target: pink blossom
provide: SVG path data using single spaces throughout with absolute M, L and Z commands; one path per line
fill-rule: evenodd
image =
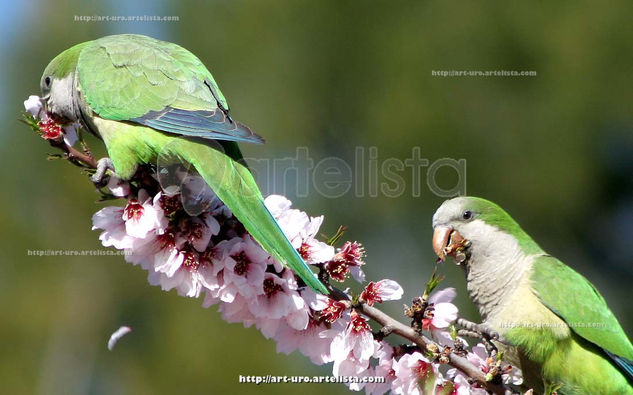
M 361 266 L 365 264 L 363 260 L 365 253 L 365 249 L 360 243 L 356 242 L 351 242 L 347 241 L 343 246 L 336 254 L 335 259 L 341 261 L 345 262 L 349 266 Z
M 328 305 L 320 311 L 320 315 L 325 322 L 332 323 L 337 321 L 346 312 L 347 306 L 342 302 L 329 299 L 328 301 Z
M 450 395 L 487 395 L 489 392 L 482 388 L 474 387 L 478 384 L 470 384 L 467 377 L 461 372 L 454 368 L 448 370 L 447 374 L 451 378 L 453 390 Z M 438 389 L 442 389 L 446 386 L 446 382 L 443 384 L 438 386 Z
M 172 277 L 181 266 L 185 258 L 185 256 L 181 250 L 183 244 L 178 244 L 176 237 L 173 232 L 169 231 L 160 235 L 156 235 L 154 239 L 154 243 L 151 248 L 159 247 L 153 256 L 153 269 L 157 272 L 165 273 L 168 277 Z
M 60 125 L 45 112 L 43 108 L 41 98 L 35 95 L 31 95 L 24 103 L 25 110 L 32 115 L 35 119 L 40 121 L 38 124 L 42 133 L 42 137 L 46 139 L 56 139 L 62 136 L 66 145 L 73 146 L 78 140 L 78 136 L 76 130 L 80 127 L 78 122 L 66 125 Z
M 291 203 L 283 201 L 286 198 L 272 195 L 266 198 L 265 203 L 269 209 L 286 236 L 297 250 L 306 238 L 314 237 L 320 226 L 324 217 L 310 218 L 305 212 L 295 209 L 290 209 Z
M 201 255 L 194 251 L 182 251 L 183 260 L 179 268 L 174 272 L 172 276 L 168 276 L 164 273 L 161 273 L 159 282 L 163 290 L 170 290 L 175 288 L 180 296 L 199 297 L 202 291 L 216 289 L 219 287 L 219 281 L 213 272 L 212 264 Z
M 286 270 L 282 273 L 281 277 L 273 273 L 266 273 L 263 287 L 265 292 L 250 300 L 248 306 L 250 311 L 257 318 L 256 327 L 261 330 L 265 337 L 269 338 L 275 336 L 281 328 L 288 327 L 298 331 L 302 331 L 306 329 L 309 324 L 310 318 L 310 312 L 307 304 L 297 291 L 297 285 L 294 274 L 290 270 Z
M 256 319 L 248 309 L 248 300 L 242 296 L 238 294 L 231 303 L 221 303 L 218 310 L 224 320 L 230 323 L 242 323 L 247 328 L 256 323 Z M 207 299 L 202 307 L 209 307 L 204 305 L 206 305 Z
M 504 384 L 508 384 L 519 385 L 523 384 L 523 380 L 522 371 L 518 368 L 502 362 L 501 367 L 503 372 L 502 375 L 502 380 Z
M 314 239 L 305 239 L 302 243 L 298 250 L 302 258 L 309 264 L 313 264 L 330 261 L 334 256 L 334 247 L 318 240 Z
M 114 196 L 119 197 L 125 197 L 131 193 L 130 185 L 127 181 L 123 181 L 118 178 L 114 176 L 110 176 L 107 186 L 106 186 Z
M 63 128 L 63 137 L 64 141 L 67 146 L 71 147 L 79 140 L 78 135 L 76 130 L 80 128 L 80 124 L 78 122 L 74 122 L 74 123 L 67 125 L 66 124 Z
M 332 279 L 341 282 L 346 279 L 347 275 L 351 273 L 355 280 L 359 282 L 364 282 L 366 276 L 360 267 L 365 264 L 363 260 L 365 253 L 363 246 L 359 243 L 355 242 L 346 242 L 343 246 L 326 265 L 325 267 Z
M 413 352 L 415 353 L 403 355 L 393 366 L 396 378 L 392 383 L 392 391 L 396 394 L 402 394 L 421 395 L 423 392 L 419 382 L 425 382 L 432 379 L 434 385 L 438 371 L 437 367 L 433 364 L 419 352 Z
M 347 319 L 337 319 L 345 314 L 345 303 L 335 302 L 322 294 L 318 294 L 306 287 L 299 291 L 307 310 L 300 309 L 288 315 L 285 322 L 280 322 L 276 329 L 275 339 L 277 343 L 277 351 L 288 354 L 297 349 L 303 354 L 307 356 L 316 364 L 321 364 L 333 361 L 330 355 L 330 346 L 334 337 L 345 330 L 347 323 Z M 310 315 L 306 328 L 301 330 L 296 329 L 301 325 L 289 325 L 290 320 L 296 315 L 304 311 Z M 324 310 L 331 306 L 330 316 L 331 320 L 324 319 Z M 294 276 L 290 276 L 290 272 L 286 270 L 283 275 L 292 282 L 294 282 Z M 332 303 L 339 303 L 338 307 L 333 307 Z M 298 320 L 296 324 L 302 323 Z
M 483 344 L 480 343 L 472 347 L 470 352 L 466 356 L 469 361 L 474 365 L 478 367 L 482 372 L 486 373 L 490 370 L 489 363 L 489 356 L 487 350 Z
M 346 326 L 341 319 L 330 326 L 311 318 L 307 326 L 304 330 L 297 330 L 286 324 L 281 325 L 278 329 L 274 337 L 277 344 L 277 352 L 288 354 L 298 349 L 304 355 L 310 358 L 313 363 L 320 365 L 333 361 L 330 352 L 330 347 L 333 338 L 344 330 Z
M 161 272 L 159 278 L 157 285 L 160 285 L 162 290 L 167 291 L 172 289 L 176 289 L 178 294 L 182 296 L 194 297 L 194 298 L 199 296 L 202 290 L 202 283 L 196 278 L 197 276 L 194 271 L 194 275 L 183 269 L 179 269 L 170 277 Z
M 323 294 L 317 293 L 308 287 L 303 287 L 300 291 L 301 296 L 310 309 L 317 311 L 321 311 L 325 309 L 329 306 L 331 299 Z
M 393 356 L 393 347 L 383 341 L 377 343 L 376 350 L 372 358 L 378 359 L 378 364 L 369 372 L 368 376 L 373 377 L 380 377 L 384 378 L 384 382 L 368 383 L 365 387 L 366 394 L 380 395 L 388 392 L 391 388 L 392 383 L 396 378 L 394 369 L 393 368 L 394 361 Z
M 238 293 L 247 298 L 251 298 L 264 293 L 263 285 L 267 264 L 270 260 L 269 255 L 258 245 L 254 242 L 250 236 L 242 238 L 236 238 L 222 242 L 217 245 L 218 251 L 223 250 L 222 255 L 218 259 L 214 260 L 214 271 L 219 275 L 220 270 L 222 273 L 222 286 L 215 290 L 210 291 L 212 295 L 220 299 L 224 302 L 231 303 Z
M 34 118 L 38 119 L 42 119 L 47 116 L 43 111 L 42 103 L 40 97 L 35 95 L 30 95 L 28 99 L 24 101 L 24 106 L 26 111 L 30 113 Z
M 378 283 L 371 282 L 367 285 L 361 294 L 361 298 L 371 307 L 374 303 L 382 303 L 383 301 L 394 300 L 399 300 L 403 294 L 403 289 L 397 282 L 388 279 L 384 279 L 377 282 Z
M 159 192 L 154 196 L 153 200 L 153 204 L 157 209 L 160 208 L 163 212 L 166 217 L 170 217 L 182 209 L 181 197 L 178 193 L 171 190 L 173 188 L 167 188 L 170 190 L 163 190 Z
M 292 289 L 292 282 L 289 281 L 289 275 L 295 276 L 290 272 L 286 270 L 286 274 L 283 278 L 273 273 L 265 273 L 263 284 L 263 293 L 252 298 L 249 303 L 249 309 L 255 317 L 267 319 L 274 319 L 287 318 L 287 324 L 296 329 L 301 330 L 306 328 L 308 324 L 308 308 L 303 299 L 296 291 Z
M 286 211 L 290 209 L 292 205 L 291 201 L 285 197 L 281 195 L 277 195 L 273 194 L 268 196 L 265 200 L 265 204 L 267 208 L 273 216 L 273 217 L 278 218 Z
M 349 272 L 354 280 L 355 280 L 360 283 L 361 283 L 365 282 L 366 276 L 361 266 L 353 266 L 349 267 Z
M 203 214 L 196 217 L 189 217 L 180 221 L 179 226 L 180 231 L 179 235 L 197 251 L 202 252 L 206 250 L 213 235 L 217 235 L 220 230 L 220 226 L 217 220 L 212 216 L 207 214 Z
M 173 228 L 169 228 L 162 234 L 154 234 L 150 237 L 141 240 L 137 239 L 130 249 L 126 249 L 125 260 L 138 265 L 149 271 L 148 278 L 151 285 L 160 285 L 163 290 L 176 289 L 179 295 L 191 297 L 198 297 L 204 289 L 213 290 L 219 288 L 219 281 L 214 271 L 209 257 L 210 251 L 199 252 L 187 245 L 183 239 L 177 240 Z
M 314 217 L 309 217 L 305 212 L 295 209 L 291 209 L 291 202 L 283 196 L 275 195 L 271 195 L 266 198 L 265 203 L 267 207 L 292 245 L 296 248 L 307 263 L 315 263 L 326 262 L 334 257 L 334 247 L 320 241 L 315 238 L 324 219 L 324 216 Z
M 458 309 L 454 304 L 450 303 L 455 297 L 456 293 L 454 288 L 447 288 L 436 292 L 431 295 L 428 301 L 428 306 L 425 312 L 425 317 L 423 320 L 423 329 L 440 329 L 447 328 L 450 324 L 456 320 Z
M 334 359 L 332 374 L 334 376 L 345 376 L 349 377 L 351 376 L 359 378 L 367 377 L 370 373 L 369 360 L 364 360 L 356 358 L 353 352 L 350 352 L 347 358 L 339 359 Z M 357 382 L 351 382 L 345 383 L 351 391 L 360 391 L 367 383 Z
M 139 190 L 138 199 L 133 198 L 129 200 L 124 209 L 122 218 L 125 222 L 126 231 L 128 235 L 138 238 L 145 238 L 150 232 L 155 230 L 160 234 L 166 227 L 168 222 L 161 209 L 154 206 L 152 200 L 145 190 Z
M 471 351 L 467 353 L 466 357 L 471 363 L 479 368 L 483 373 L 489 373 L 491 369 L 496 363 L 496 357 L 493 352 L 492 356 L 489 355 L 487 350 L 483 344 L 479 343 L 471 348 Z M 522 372 L 508 364 L 502 363 L 500 367 L 502 372 L 502 381 L 506 384 L 520 385 L 523 381 Z
M 375 347 L 375 351 L 372 357 L 379 360 L 379 363 L 386 363 L 391 364 L 394 350 L 392 346 L 388 343 L 384 341 L 377 341 Z
M 102 209 L 95 213 L 92 218 L 93 225 L 91 230 L 102 229 L 103 231 L 99 237 L 104 247 L 112 246 L 118 249 L 122 249 L 131 248 L 135 240 L 133 237 L 127 234 L 125 224 L 123 217 L 124 209 L 121 207 L 110 206 Z
M 350 355 L 360 363 L 365 363 L 373 354 L 375 350 L 373 335 L 370 327 L 365 318 L 361 316 L 358 312 L 352 311 L 349 322 L 345 331 L 337 335 L 332 342 L 330 352 L 334 361 L 340 361 L 349 358 Z
M 60 124 L 47 113 L 44 111 L 41 100 L 38 96 L 32 95 L 24 102 L 25 110 L 32 115 L 37 122 L 38 127 L 41 134 L 41 137 L 47 140 L 59 140 L 64 134 L 64 130 Z

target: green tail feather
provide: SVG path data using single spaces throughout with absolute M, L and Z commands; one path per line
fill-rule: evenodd
M 315 291 L 328 295 L 328 291 L 311 270 L 288 240 L 272 215 L 266 207 L 260 191 L 250 171 L 244 166 L 223 153 L 221 147 L 213 148 L 206 144 L 201 144 L 187 140 L 179 139 L 179 143 L 174 147 L 170 147 L 171 151 L 192 164 L 220 199 L 233 213 L 255 240 L 273 257 L 290 268 L 309 286 Z

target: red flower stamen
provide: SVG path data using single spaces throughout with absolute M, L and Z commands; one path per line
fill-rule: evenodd
M 197 255 L 193 252 L 189 251 L 184 251 L 186 252 L 183 252 L 184 259 L 182 265 L 182 267 L 191 272 L 192 271 L 196 271 L 200 266 L 200 262 Z
M 347 264 L 343 261 L 335 260 L 331 260 L 333 261 L 328 262 L 325 267 L 329 274 L 331 278 L 339 282 L 345 282 L 346 276 L 349 272 L 349 268 Z
M 139 203 L 136 199 L 131 199 L 127 204 L 124 210 L 124 218 L 128 220 L 134 220 L 138 221 L 142 216 L 144 212 L 143 205 Z
M 244 251 L 242 251 L 238 253 L 230 256 L 236 261 L 236 264 L 234 268 L 234 272 L 238 275 L 243 276 L 247 273 L 248 266 L 250 262 L 249 258 L 246 255 Z
M 42 134 L 42 138 L 49 140 L 55 140 L 60 139 L 63 133 L 63 128 L 52 119 L 50 119 L 46 121 L 39 121 L 38 125 Z
M 361 294 L 361 298 L 371 307 L 374 303 L 382 303 L 383 301 L 381 297 L 379 296 L 377 287 L 374 282 L 369 282 Z
M 351 315 L 351 319 L 350 323 L 352 332 L 356 333 L 360 333 L 368 331 L 372 330 L 371 329 L 365 318 L 355 311 L 353 311 Z
M 346 308 L 345 304 L 341 302 L 332 300 L 333 299 L 328 299 L 328 306 L 320 312 L 320 315 L 324 321 L 329 323 L 333 323 L 341 317 Z
M 268 278 L 264 280 L 263 284 L 263 288 L 266 295 L 269 298 L 273 296 L 278 292 L 282 291 L 282 286 L 276 283 L 273 279 L 269 278 Z

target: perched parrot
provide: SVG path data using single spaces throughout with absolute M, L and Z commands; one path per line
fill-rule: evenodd
M 474 197 L 458 197 L 444 202 L 433 216 L 433 248 L 442 261 L 448 255 L 462 262 L 466 275 L 468 292 L 479 310 L 485 325 L 495 331 L 511 345 L 516 353 L 528 386 L 532 386 L 536 392 L 559 387 L 558 394 L 633 394 L 633 346 L 603 298 L 592 284 L 580 274 L 548 254 L 499 206 L 487 200 Z
M 325 294 L 329 293 L 288 240 L 264 204 L 260 190 L 248 168 L 239 161 L 243 159 L 236 142 L 263 143 L 263 139 L 245 126 L 230 119 L 228 105 L 211 74 L 199 59 L 189 51 L 175 44 L 140 35 L 125 34 L 109 36 L 75 45 L 55 57 L 46 68 L 41 79 L 42 101 L 49 112 L 62 123 L 78 121 L 89 131 L 104 141 L 110 159 L 99 160 L 97 177 L 102 176 L 107 167 L 112 167 L 120 179 L 129 179 L 134 175 L 139 164 L 155 163 L 160 155 L 169 155 L 193 166 L 215 193 L 234 214 L 258 243 L 275 258 L 289 267 L 311 288 Z

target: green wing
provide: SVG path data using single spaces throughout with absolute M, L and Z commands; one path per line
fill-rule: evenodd
M 253 238 L 269 253 L 280 262 L 286 265 L 296 273 L 303 281 L 315 291 L 327 295 L 328 291 L 312 271 L 286 237 L 276 221 L 266 207 L 260 191 L 249 169 L 230 157 L 239 156 L 239 152 L 232 151 L 226 152 L 211 145 L 199 144 L 189 139 L 174 139 L 168 144 L 162 147 L 164 152 L 174 154 L 182 160 L 192 164 L 219 198 L 233 213 Z M 228 149 L 237 148 L 233 146 Z
M 535 293 L 546 306 L 565 321 L 575 333 L 604 350 L 616 363 L 620 368 L 633 378 L 633 346 L 603 298 L 591 283 L 581 275 L 555 258 L 544 255 L 535 259 L 531 281 Z
M 263 139 L 244 125 L 232 120 L 228 114 L 228 105 L 211 74 L 196 56 L 178 45 L 139 35 L 114 35 L 96 40 L 82 50 L 77 65 L 80 88 L 86 101 L 96 114 L 105 119 L 134 122 L 159 130 L 182 135 L 221 140 L 262 143 Z

